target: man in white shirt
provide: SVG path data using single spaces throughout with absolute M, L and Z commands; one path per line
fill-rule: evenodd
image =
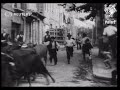
M 65 42 L 66 50 L 67 56 L 68 64 L 70 64 L 70 57 L 74 56 L 73 55 L 73 50 L 74 42 L 72 38 L 71 40 L 71 35 L 69 33 L 68 38 Z
M 113 58 L 116 58 L 117 52 L 117 28 L 114 26 L 111 25 L 107 26 L 105 29 L 104 27 L 103 35 L 108 37 L 109 39 L 109 43 L 111 47 L 113 56 Z

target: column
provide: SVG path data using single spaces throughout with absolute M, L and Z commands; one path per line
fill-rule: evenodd
M 35 21 L 33 21 L 33 42 L 35 45 Z
M 30 43 L 32 43 L 32 21 L 30 25 L 31 30 L 31 34 Z
M 26 16 L 24 19 L 24 34 L 23 41 L 26 42 Z
M 39 43 L 40 45 L 41 37 L 41 31 L 40 20 L 39 21 L 39 26 L 38 24 L 39 28 Z
M 38 34 L 37 32 L 38 36 L 38 44 L 40 44 L 40 38 L 39 31 L 40 33 L 39 25 L 39 21 L 41 20 L 38 20 Z
M 36 35 L 37 31 L 37 21 L 35 21 L 35 45 L 37 42 L 37 33 Z
M 36 20 L 36 41 L 37 45 L 39 41 L 38 38 L 38 29 L 39 31 L 38 26 L 38 20 Z

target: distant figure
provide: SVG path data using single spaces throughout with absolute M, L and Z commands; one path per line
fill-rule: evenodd
M 69 33 L 67 36 L 68 38 L 65 42 L 66 50 L 67 56 L 68 64 L 70 64 L 70 57 L 74 56 L 73 55 L 73 50 L 74 42 L 71 38 L 71 35 Z
M 24 32 L 20 31 L 16 38 L 16 40 L 21 46 L 23 43 L 23 33 Z
M 91 49 L 94 47 L 92 45 L 89 37 L 87 37 L 87 34 L 83 33 L 83 37 L 81 41 L 82 45 L 82 48 L 83 60 L 86 61 L 86 55 L 89 55 L 89 59 L 93 59 L 91 57 Z
M 9 41 L 10 37 L 8 33 L 6 32 L 6 28 L 5 30 L 4 28 L 3 33 L 1 33 L 1 38 L 2 42 L 7 41 L 5 42 Z
M 76 38 L 77 50 L 80 49 L 81 49 L 81 40 L 82 38 L 80 34 L 78 32 L 78 34 Z
M 8 33 L 6 33 L 6 28 L 5 30 L 4 28 L 3 33 L 1 33 L 1 47 L 4 47 L 8 45 L 8 43 L 6 43 L 10 41 L 10 37 Z
M 52 63 L 52 59 L 54 59 L 54 65 L 57 65 L 57 60 L 58 62 L 57 56 L 57 52 L 60 45 L 55 41 L 55 37 L 51 37 L 50 46 L 49 44 L 50 50 L 49 49 L 50 55 L 50 63 Z
M 105 28 L 104 27 L 103 35 L 106 35 L 109 39 L 109 43 L 111 47 L 112 50 L 113 58 L 116 58 L 117 54 L 117 28 L 115 26 L 109 25 Z
M 46 35 L 44 37 L 44 41 L 46 45 L 50 45 L 49 44 L 51 40 L 51 38 L 49 34 L 49 31 L 46 31 Z
M 47 45 L 48 51 L 50 50 L 50 44 L 49 46 L 51 39 L 51 38 L 49 34 L 49 31 L 46 31 L 46 35 L 44 37 L 44 44 Z

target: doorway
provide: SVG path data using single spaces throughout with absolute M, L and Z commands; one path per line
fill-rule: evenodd
M 16 23 L 12 22 L 12 26 L 11 35 L 11 40 L 14 41 L 15 41 L 16 36 L 19 34 L 21 28 L 21 24 Z

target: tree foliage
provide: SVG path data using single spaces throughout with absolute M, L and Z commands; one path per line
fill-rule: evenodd
M 78 12 L 83 10 L 85 12 L 90 12 L 90 13 L 87 17 L 86 15 L 86 19 L 90 19 L 91 17 L 94 18 L 98 13 L 98 11 L 102 10 L 103 6 L 106 4 L 107 6 L 116 4 L 115 8 L 116 8 L 117 11 L 117 4 L 116 3 L 86 3 L 82 5 L 77 6 L 76 3 L 71 3 L 71 7 L 70 5 L 69 10 L 66 11 L 74 11 Z M 59 5 L 62 6 L 65 8 L 67 4 L 68 3 L 64 3 L 64 4 Z M 113 16 L 115 19 L 117 16 L 117 12 L 115 12 Z M 105 14 L 104 10 L 103 13 L 104 14 Z

